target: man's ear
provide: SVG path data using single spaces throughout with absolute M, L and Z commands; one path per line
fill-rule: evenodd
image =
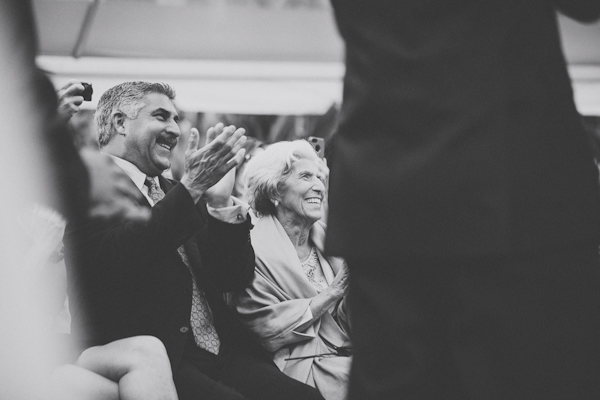
M 125 116 L 122 112 L 118 111 L 114 111 L 111 117 L 112 119 L 112 124 L 117 134 L 125 136 L 125 129 L 126 131 L 124 124 L 125 120 Z

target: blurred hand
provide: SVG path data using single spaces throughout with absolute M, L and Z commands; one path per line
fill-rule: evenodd
M 96 217 L 108 219 L 127 220 L 147 220 L 150 216 L 150 210 L 139 206 L 139 202 L 143 199 L 142 193 L 133 186 L 130 179 L 109 157 L 94 149 L 85 148 L 80 151 L 80 155 L 87 168 L 90 180 L 90 208 L 89 213 L 90 217 Z
M 185 174 L 180 181 L 189 191 L 195 202 L 206 193 L 208 204 L 213 207 L 221 207 L 230 205 L 230 198 L 236 176 L 228 173 L 243 161 L 245 153 L 243 146 L 246 140 L 244 129 L 237 129 L 233 126 L 224 127 L 221 122 L 207 131 L 207 144 L 198 150 L 199 136 L 197 129 L 192 128 L 186 154 Z M 214 189 L 207 190 L 215 185 Z M 223 182 L 218 182 L 225 178 Z
M 327 165 L 327 159 L 319 159 L 317 163 L 319 170 L 323 176 L 323 182 L 325 190 L 324 190 L 322 202 L 322 211 L 323 213 L 321 219 L 323 223 L 327 224 L 328 218 L 328 196 L 329 190 L 328 188 L 330 171 Z
M 84 88 L 80 81 L 71 80 L 57 92 L 58 98 L 58 110 L 59 118 L 64 122 L 69 121 L 73 115 L 79 112 L 83 99 L 82 95 Z
M 330 171 L 327 165 L 327 161 L 326 159 L 322 159 L 318 158 L 317 165 L 319 170 L 323 176 L 323 182 L 325 187 L 325 191 L 328 192 L 328 187 Z
M 45 255 L 45 258 L 49 257 L 52 253 L 57 251 L 62 245 L 62 240 L 66 224 L 64 218 L 57 212 L 45 206 L 39 204 L 35 204 L 30 214 L 30 219 L 24 226 L 29 235 L 32 239 L 33 247 L 31 248 Z

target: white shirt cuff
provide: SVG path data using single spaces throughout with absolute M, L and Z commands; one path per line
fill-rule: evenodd
M 209 214 L 213 217 L 224 222 L 234 224 L 239 224 L 245 222 L 247 217 L 248 211 L 248 205 L 240 200 L 232 196 L 233 204 L 232 206 L 218 208 L 212 207 L 207 204 L 207 209 Z

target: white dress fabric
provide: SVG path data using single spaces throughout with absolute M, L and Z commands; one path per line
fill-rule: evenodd
M 267 350 L 272 352 L 274 361 L 285 374 L 318 389 L 326 400 L 346 400 L 350 366 L 352 357 L 328 356 L 309 358 L 298 360 L 285 360 L 291 357 L 301 357 L 333 352 L 325 343 L 322 338 L 336 346 L 350 346 L 349 325 L 344 300 L 301 333 L 294 329 L 312 317 L 309 305 L 311 298 L 317 295 L 317 291 L 306 275 L 293 245 L 282 226 L 276 218 L 270 215 L 255 219 L 255 225 L 251 232 L 251 238 L 256 256 L 255 276 L 251 285 L 244 291 L 233 296 L 233 302 L 242 322 L 252 331 Z M 324 225 L 318 222 L 311 229 L 310 238 L 315 247 L 324 277 L 329 285 L 343 264 L 343 260 L 338 258 L 325 258 L 322 254 L 325 232 Z

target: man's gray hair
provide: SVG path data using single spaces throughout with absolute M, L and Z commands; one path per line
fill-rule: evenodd
M 248 162 L 245 173 L 244 178 L 247 184 L 247 188 L 246 193 L 250 206 L 256 211 L 257 215 L 274 215 L 276 210 L 272 200 L 280 199 L 282 195 L 281 190 L 282 185 L 289 175 L 291 171 L 293 163 L 301 159 L 305 159 L 314 160 L 316 164 L 319 158 L 311 145 L 305 140 L 297 140 L 293 141 L 284 141 L 275 143 L 268 146 L 265 150 L 254 157 Z
M 114 86 L 103 93 L 98 103 L 94 118 L 99 140 L 100 147 L 107 145 L 111 138 L 113 128 L 112 116 L 115 111 L 122 112 L 128 119 L 135 119 L 138 113 L 145 105 L 143 99 L 147 94 L 154 93 L 164 94 L 171 100 L 175 100 L 175 92 L 169 85 L 162 83 L 154 83 L 138 81 L 127 82 Z

